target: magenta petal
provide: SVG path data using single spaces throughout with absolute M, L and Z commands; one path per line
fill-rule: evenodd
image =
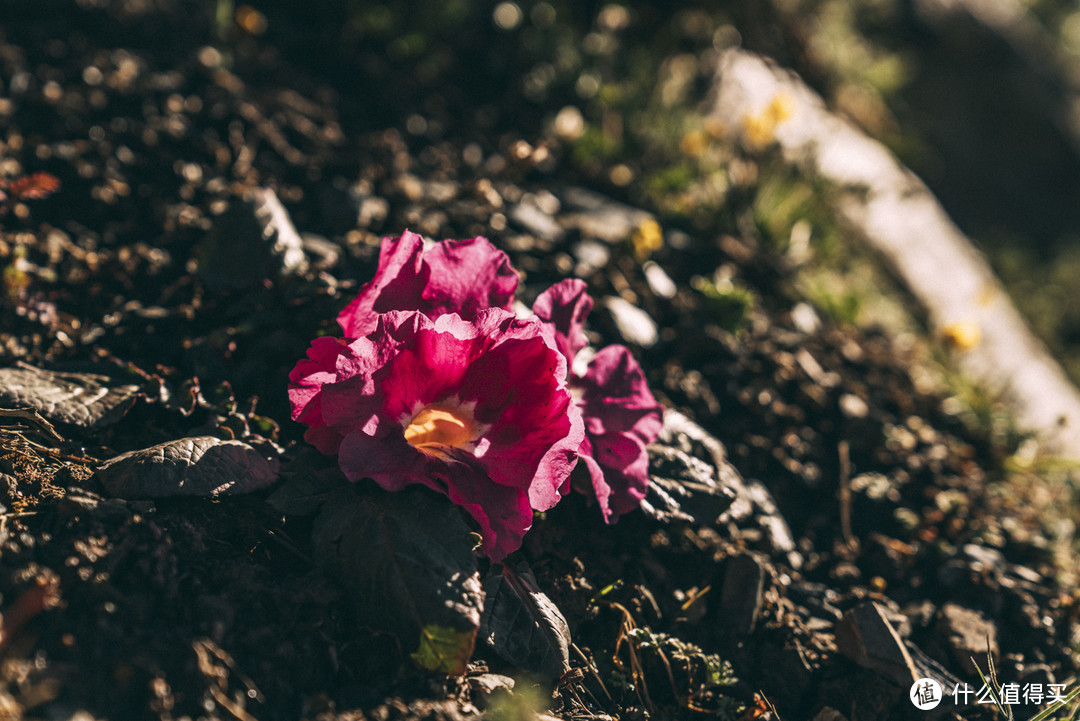
M 425 252 L 422 237 L 406 230 L 400 238 L 384 238 L 375 277 L 362 287 L 358 295 L 337 317 L 346 336 L 361 337 L 375 330 L 379 312 L 419 310 L 432 318 L 449 313 L 455 313 L 470 320 L 481 310 L 488 308 L 509 309 L 518 281 L 517 274 L 510 265 L 508 257 L 483 237 L 464 240 L 446 240 L 436 243 Z
M 606 522 L 613 523 L 621 515 L 637 508 L 647 492 L 649 483 L 647 446 L 634 435 L 627 433 L 616 433 L 591 438 L 592 454 L 586 463 Z M 592 461 L 603 472 L 603 481 L 598 485 L 594 467 L 588 461 Z
M 591 445 L 586 441 L 583 445 L 580 452 L 580 459 L 590 477 L 593 492 L 598 502 L 605 523 L 613 523 L 610 505 L 611 488 L 606 479 L 603 468 L 591 457 Z
M 392 310 L 425 310 L 421 305 L 421 294 L 426 283 L 422 267 L 423 238 L 407 230 L 398 238 L 383 238 L 376 277 L 362 287 L 358 295 L 339 315 L 337 319 L 347 337 L 362 337 L 374 330 L 377 324 L 378 314 Z
M 446 313 L 455 313 L 470 320 L 480 311 L 487 308 L 500 308 L 509 310 L 518 282 L 518 277 L 505 253 L 495 248 L 486 238 L 478 237 L 467 240 L 446 240 L 435 244 L 424 256 L 423 261 L 429 270 L 427 281 L 422 293 L 432 317 Z
M 643 371 L 627 347 L 619 345 L 611 345 L 600 350 L 589 365 L 586 375 L 575 383 L 582 391 L 582 408 L 587 431 L 591 436 L 601 435 L 613 432 L 632 432 L 646 444 L 656 440 L 662 426 L 662 407 L 656 401 L 648 387 Z
M 476 419 L 492 424 L 486 435 L 492 444 L 482 457 L 492 479 L 502 485 L 520 485 L 520 477 L 532 476 L 528 494 L 534 510 L 546 510 L 554 506 L 565 492 L 568 477 L 576 462 L 576 452 L 585 434 L 579 411 L 565 387 L 566 359 L 549 345 L 536 319 L 521 319 L 503 311 L 490 310 L 480 314 L 476 322 L 479 332 L 499 337 L 500 341 L 481 357 L 472 362 L 462 380 L 461 399 L 476 402 Z
M 575 383 L 581 392 L 580 403 L 584 417 L 587 440 L 582 446 L 581 453 L 591 476 L 595 493 L 606 521 L 613 522 L 621 514 L 638 507 L 647 490 L 649 481 L 646 445 L 656 440 L 662 427 L 662 409 L 650 392 L 642 370 L 628 349 L 622 346 L 608 346 L 597 353 L 584 377 Z
M 304 438 L 326 454 L 336 453 L 341 440 L 340 434 L 326 427 L 322 412 L 322 388 L 338 380 L 337 365 L 340 359 L 349 352 L 348 346 L 340 339 L 330 338 L 317 338 L 309 348 L 306 360 L 301 360 L 290 374 L 290 385 L 288 393 L 293 419 L 310 426 Z
M 299 361 L 289 377 L 291 383 L 288 394 L 292 410 L 292 418 L 297 419 L 319 393 L 322 386 L 337 380 L 336 364 L 339 357 L 348 352 L 346 342 L 336 338 L 316 338 L 307 351 L 307 359 Z
M 358 430 L 344 436 L 339 455 L 339 464 L 346 477 L 355 482 L 368 477 L 387 490 L 396 491 L 414 483 L 423 483 L 437 490 L 444 491 L 423 472 L 427 457 L 414 448 L 402 437 L 377 438 Z
M 567 279 L 552 286 L 538 297 L 533 306 L 533 311 L 538 318 L 550 325 L 555 334 L 556 346 L 571 365 L 578 352 L 588 344 L 583 328 L 585 319 L 592 309 L 593 301 L 586 291 L 588 287 L 584 281 L 577 279 Z

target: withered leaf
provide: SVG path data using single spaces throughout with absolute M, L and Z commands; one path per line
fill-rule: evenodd
M 129 498 L 154 498 L 185 495 L 206 496 L 246 493 L 268 486 L 277 479 L 279 464 L 277 458 L 267 459 L 252 446 L 240 441 L 227 441 L 211 436 L 197 436 L 180 439 L 119 455 L 97 468 L 97 476 L 111 495 Z
M 332 495 L 315 521 L 313 532 L 317 554 L 342 578 L 352 594 L 353 604 L 361 624 L 376 630 L 395 634 L 406 652 L 423 667 L 448 673 L 463 673 L 473 650 L 484 600 L 471 533 L 459 510 L 448 500 L 418 487 L 394 493 L 379 491 L 361 497 L 351 485 Z
M 48 197 L 57 191 L 61 185 L 60 180 L 51 174 L 44 172 L 37 172 L 32 174 L 17 178 L 8 184 L 8 192 L 14 198 L 24 200 L 34 200 Z
M 45 370 L 24 364 L 13 367 L 0 369 L 0 406 L 34 408 L 47 420 L 54 423 L 63 423 L 88 429 L 95 429 L 115 423 L 127 412 L 141 393 L 139 385 L 112 382 L 107 376 L 85 373 L 68 373 Z
M 503 659 L 525 670 L 550 680 L 557 679 L 569 670 L 569 651 L 571 636 L 567 622 L 557 606 L 539 589 L 531 572 L 524 566 L 519 572 L 505 565 L 499 570 L 494 570 L 483 584 L 487 599 L 481 627 L 481 637 Z

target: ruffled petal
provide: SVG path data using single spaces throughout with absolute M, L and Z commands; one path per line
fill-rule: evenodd
M 422 291 L 428 280 L 422 262 L 423 238 L 419 235 L 406 230 L 399 238 L 384 238 L 380 250 L 379 264 L 374 278 L 362 287 L 356 298 L 339 314 L 337 319 L 347 337 L 362 337 L 375 330 L 378 320 L 378 314 L 393 310 L 424 310 L 422 303 Z
M 471 319 L 480 311 L 487 308 L 509 309 L 518 284 L 518 277 L 505 253 L 495 248 L 486 238 L 478 237 L 466 240 L 447 240 L 437 243 L 424 254 L 423 261 L 429 271 L 422 295 L 432 317 L 446 313 L 456 313 L 463 318 Z
M 396 491 L 415 483 L 421 483 L 445 493 L 443 488 L 423 472 L 426 464 L 426 456 L 414 448 L 400 436 L 377 437 L 356 429 L 344 437 L 339 454 L 339 465 L 347 478 L 354 482 L 370 478 L 387 490 Z
M 592 449 L 591 457 L 586 461 L 601 510 L 607 523 L 613 523 L 623 514 L 638 508 L 647 491 L 649 483 L 648 466 L 648 456 L 645 443 L 630 433 L 614 433 L 590 438 Z M 603 478 L 599 483 L 593 468 L 601 470 Z
M 290 374 L 290 385 L 288 393 L 293 419 L 309 426 L 304 438 L 322 452 L 329 455 L 337 452 L 342 435 L 327 427 L 322 412 L 322 390 L 326 384 L 333 384 L 338 379 L 337 368 L 338 360 L 349 352 L 348 346 L 339 338 L 319 338 L 313 341 L 307 352 L 307 359 L 300 361 Z
M 646 492 L 649 484 L 647 445 L 658 438 L 662 425 L 662 408 L 651 394 L 640 366 L 625 346 L 607 346 L 596 354 L 584 378 L 574 381 L 581 394 L 580 405 L 583 413 L 587 440 L 581 447 L 580 452 L 590 473 L 592 484 L 606 522 L 614 522 L 620 515 L 638 507 Z
M 375 277 L 361 288 L 357 296 L 338 316 L 338 321 L 347 337 L 362 337 L 375 330 L 380 312 L 418 310 L 433 318 L 450 312 L 471 320 L 481 309 L 492 308 L 509 309 L 519 280 L 506 255 L 482 237 L 465 240 L 446 240 L 436 243 L 425 252 L 422 236 L 406 231 L 398 238 L 384 238 Z
M 556 346 L 571 365 L 579 351 L 586 346 L 588 342 L 584 332 L 584 321 L 593 306 L 593 301 L 587 293 L 587 286 L 584 281 L 577 279 L 567 279 L 555 284 L 539 296 L 533 306 L 533 311 L 536 316 L 549 325 L 554 332 Z
M 662 426 L 662 406 L 656 401 L 649 388 L 643 372 L 628 348 L 620 345 L 611 345 L 600 350 L 590 364 L 584 377 L 575 381 L 582 394 L 583 414 L 585 418 L 587 432 L 593 437 L 614 432 L 631 432 L 646 444 L 656 440 Z
M 461 399 L 475 403 L 476 419 L 492 425 L 485 435 L 491 444 L 482 457 L 492 479 L 500 485 L 520 485 L 521 477 L 530 476 L 529 497 L 534 510 L 546 510 L 554 506 L 566 491 L 568 477 L 576 462 L 576 452 L 585 435 L 580 413 L 565 385 L 566 361 L 550 344 L 537 318 L 522 319 L 502 311 L 490 310 L 481 313 L 476 322 L 478 330 L 489 337 L 498 337 L 500 341 L 470 364 L 462 382 Z

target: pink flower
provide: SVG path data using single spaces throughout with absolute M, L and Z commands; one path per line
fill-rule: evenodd
M 552 508 L 569 486 L 568 480 L 584 438 L 582 419 L 565 385 L 566 363 L 535 319 L 521 319 L 501 308 L 477 311 L 472 322 L 450 313 L 433 320 L 419 312 L 387 312 L 379 317 L 374 332 L 356 340 L 317 338 L 289 377 L 293 418 L 310 426 L 304 437 L 325 453 L 338 453 L 340 466 L 350 481 L 371 478 L 390 491 L 418 482 L 443 493 L 474 516 L 482 531 L 484 552 L 495 561 L 517 549 L 532 522 L 532 511 Z
M 650 392 L 643 371 L 627 347 L 619 345 L 610 345 L 597 352 L 583 377 L 570 376 L 568 382 L 584 417 L 586 436 L 578 450 L 591 478 L 593 489 L 606 522 L 614 522 L 622 514 L 637 508 L 644 497 L 649 483 L 647 445 L 658 438 L 662 424 L 662 408 Z M 584 320 L 593 305 L 582 280 L 570 279 L 556 284 L 540 295 L 534 304 L 533 311 L 547 326 L 557 346 L 572 366 L 574 357 L 587 343 L 583 329 Z
M 467 320 L 472 319 L 481 310 L 488 308 L 509 309 L 519 281 L 505 254 L 482 237 L 465 240 L 446 240 L 438 242 L 425 252 L 422 237 L 406 230 L 399 238 L 383 238 L 376 277 L 362 287 L 358 295 L 337 317 L 346 337 L 363 337 L 376 329 L 378 314 L 394 310 L 418 310 L 433 318 L 448 313 L 455 313 Z

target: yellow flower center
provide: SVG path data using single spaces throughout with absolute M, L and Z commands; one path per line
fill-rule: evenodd
M 478 428 L 467 408 L 459 407 L 449 409 L 444 407 L 428 406 L 419 411 L 404 430 L 405 440 L 420 450 L 429 454 L 439 454 L 441 446 L 460 447 L 473 441 L 477 434 Z

